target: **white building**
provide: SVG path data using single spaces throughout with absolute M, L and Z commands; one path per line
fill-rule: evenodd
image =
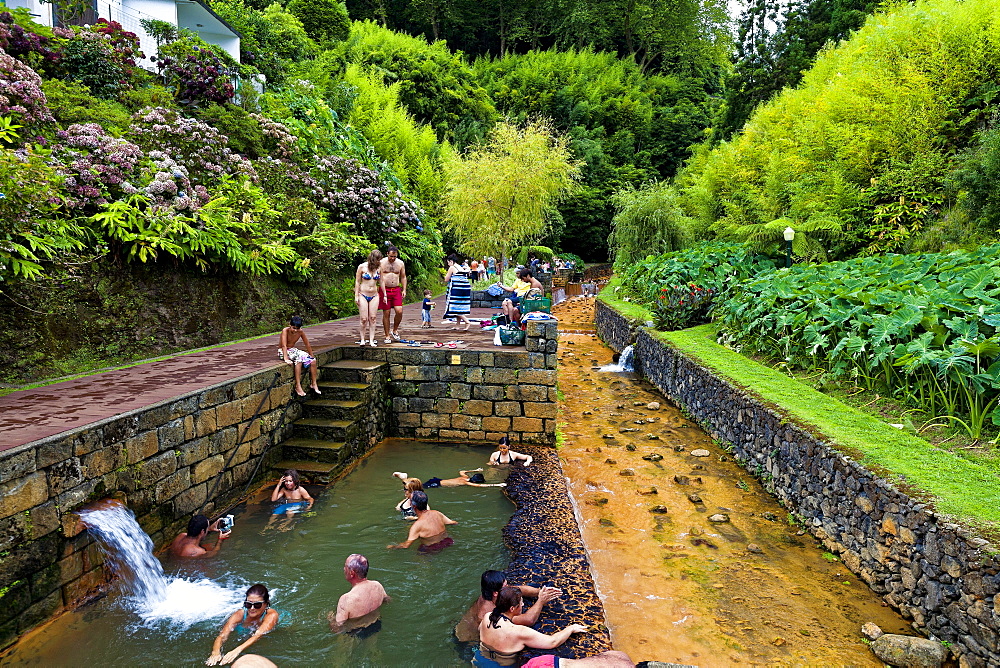
M 142 50 L 147 57 L 157 53 L 156 42 L 141 26 L 140 19 L 154 19 L 164 21 L 196 33 L 207 43 L 220 46 L 239 63 L 240 57 L 240 35 L 210 8 L 205 0 L 93 0 L 93 9 L 80 22 L 89 24 L 99 18 L 119 22 L 125 30 L 135 33 L 139 37 Z M 53 26 L 54 17 L 52 4 L 44 3 L 39 0 L 0 0 L 0 4 L 5 4 L 9 8 L 23 7 L 29 10 L 37 22 L 49 26 Z M 152 64 L 147 60 L 144 65 L 151 68 Z

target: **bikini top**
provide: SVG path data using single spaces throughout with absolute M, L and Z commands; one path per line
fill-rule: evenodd
M 380 279 L 380 275 L 377 271 L 374 275 L 375 276 L 370 275 L 367 271 L 362 274 L 362 278 L 366 280 L 378 280 Z

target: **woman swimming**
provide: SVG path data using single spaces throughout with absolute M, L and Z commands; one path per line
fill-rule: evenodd
M 232 663 L 246 648 L 252 645 L 261 637 L 275 628 L 279 619 L 278 611 L 269 607 L 269 592 L 264 584 L 255 584 L 247 590 L 243 607 L 232 613 L 227 619 L 214 642 L 211 656 L 204 662 L 209 666 Z M 251 634 L 245 641 L 224 655 L 221 654 L 223 644 L 234 630 L 239 634 L 247 633 Z
M 510 465 L 520 460 L 524 461 L 523 467 L 529 466 L 533 460 L 533 456 L 515 452 L 510 450 L 508 437 L 504 436 L 499 440 L 498 450 L 492 453 L 489 462 L 490 466 Z
M 404 498 L 396 506 L 396 510 L 400 512 L 404 520 L 416 520 L 417 516 L 415 511 L 412 506 L 411 499 L 413 491 L 423 491 L 423 487 L 419 478 L 408 478 L 404 472 L 394 472 L 393 476 L 402 480 L 404 484 Z

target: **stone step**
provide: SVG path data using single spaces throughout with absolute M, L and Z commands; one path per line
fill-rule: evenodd
M 293 423 L 295 438 L 306 438 L 331 441 L 349 441 L 359 433 L 359 426 L 356 422 L 349 420 L 334 420 L 326 418 L 300 418 Z
M 380 368 L 385 365 L 385 361 L 376 361 L 361 359 L 342 359 L 335 362 L 320 366 L 320 378 L 325 381 L 351 383 L 369 383 Z
M 325 418 L 337 420 L 343 420 L 358 421 L 363 417 L 365 404 L 360 401 L 355 401 L 323 398 L 310 400 L 303 403 L 303 416 L 309 418 Z
M 328 463 L 339 463 L 343 461 L 349 452 L 346 443 L 342 441 L 332 441 L 304 438 L 292 438 L 282 444 L 282 455 L 287 459 Z
M 322 381 L 318 384 L 325 398 L 335 400 L 358 401 L 364 402 L 367 398 L 371 387 L 368 383 L 346 382 L 330 382 Z
M 295 469 L 299 474 L 301 479 L 307 482 L 322 483 L 328 483 L 342 467 L 337 463 L 287 459 L 276 463 L 271 469 L 275 471 L 279 474 L 285 470 L 290 469 Z

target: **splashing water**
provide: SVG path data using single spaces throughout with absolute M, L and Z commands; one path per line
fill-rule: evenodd
M 634 356 L 633 346 L 629 345 L 621 352 L 618 362 L 604 365 L 598 369 L 602 372 L 633 372 L 634 368 L 633 364 Z
M 81 519 L 95 539 L 106 560 L 119 577 L 124 594 L 122 604 L 136 613 L 141 619 L 140 625 L 148 627 L 165 623 L 171 624 L 173 632 L 179 632 L 198 622 L 223 615 L 239 605 L 243 595 L 238 591 L 227 589 L 207 579 L 191 580 L 180 578 L 167 578 L 160 562 L 153 553 L 154 543 L 138 524 L 132 511 L 120 503 L 108 503 L 96 508 L 80 511 Z

